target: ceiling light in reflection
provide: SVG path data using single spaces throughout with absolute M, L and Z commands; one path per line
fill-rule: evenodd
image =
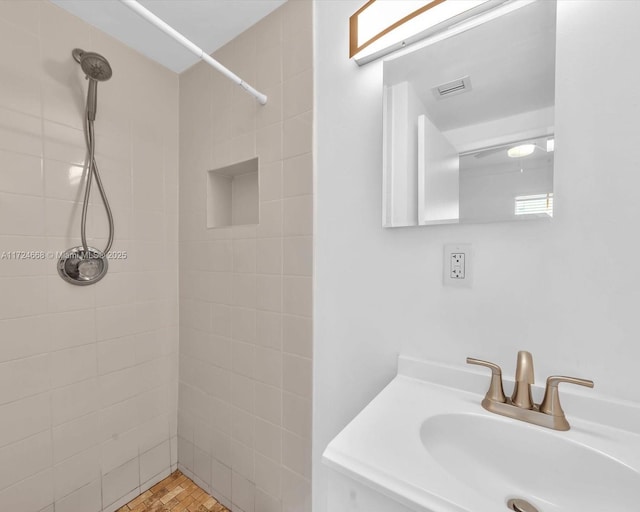
M 535 144 L 522 144 L 508 149 L 507 152 L 508 156 L 512 158 L 519 158 L 524 157 L 530 155 L 534 152 L 535 148 Z

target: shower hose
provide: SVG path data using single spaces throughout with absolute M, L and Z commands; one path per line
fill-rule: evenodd
M 106 211 L 109 228 L 109 234 L 107 244 L 100 256 L 106 256 L 112 246 L 114 237 L 114 226 L 113 215 L 103 185 L 95 158 L 95 138 L 94 123 L 89 112 L 89 102 L 87 102 L 87 107 L 85 111 L 84 124 L 84 133 L 87 152 L 83 173 L 86 177 L 86 184 L 81 219 L 81 240 L 85 255 L 90 256 L 89 247 L 87 241 L 86 227 L 88 210 L 91 189 L 94 176 L 104 206 Z

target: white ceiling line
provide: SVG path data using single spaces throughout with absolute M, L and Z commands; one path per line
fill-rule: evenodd
M 235 83 L 240 86 L 257 99 L 260 104 L 265 105 L 267 102 L 267 96 L 258 91 L 220 63 L 207 54 L 207 53 L 150 11 L 144 7 L 135 0 L 119 0 L 125 5 L 179 43 L 198 57 L 216 69 Z

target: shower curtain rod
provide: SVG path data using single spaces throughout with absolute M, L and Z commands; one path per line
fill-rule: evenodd
M 135 0 L 119 0 L 125 5 L 149 22 L 161 30 L 194 54 L 240 86 L 257 99 L 260 104 L 265 105 L 267 102 L 267 96 L 258 91 L 209 55 L 200 48 L 169 25 Z

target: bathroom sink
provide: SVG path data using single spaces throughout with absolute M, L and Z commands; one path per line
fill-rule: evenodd
M 570 439 L 566 434 L 508 419 L 477 414 L 445 414 L 433 416 L 424 421 L 420 430 L 421 441 L 429 454 L 445 470 L 463 484 L 490 498 L 505 501 L 510 498 L 523 498 L 541 511 L 573 511 L 638 510 L 639 504 L 640 474 L 612 456 Z
M 588 395 L 569 389 L 563 390 L 563 405 L 571 427 L 569 431 L 558 431 L 488 412 L 481 405 L 487 385 L 487 374 L 452 366 L 400 357 L 398 375 L 330 442 L 323 454 L 323 460 L 337 480 L 331 490 L 330 510 L 383 512 L 509 512 L 508 500 L 521 499 L 541 512 L 604 512 L 640 510 L 640 404 L 599 396 L 590 389 Z M 540 397 L 544 389 L 534 386 L 534 395 Z M 507 389 L 512 389 L 513 381 L 505 379 Z

